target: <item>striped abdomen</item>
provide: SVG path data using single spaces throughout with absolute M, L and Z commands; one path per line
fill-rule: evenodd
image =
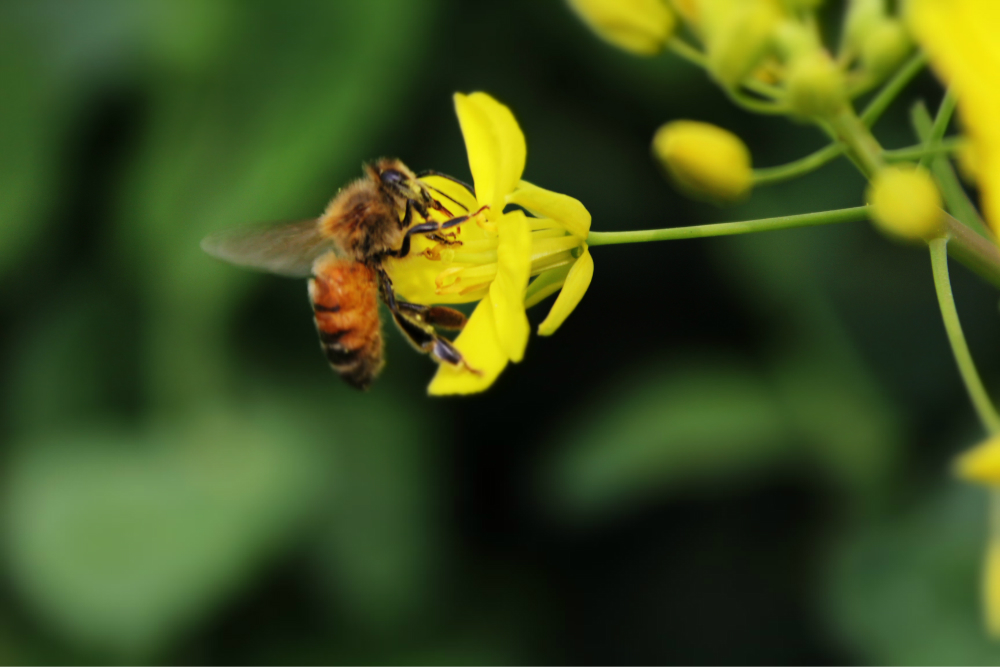
M 367 388 L 378 374 L 383 364 L 383 347 L 378 309 L 378 290 L 375 272 L 363 263 L 337 258 L 331 255 L 318 261 L 314 267 L 314 277 L 309 282 L 309 292 L 321 345 L 332 367 L 352 386 L 362 389 Z

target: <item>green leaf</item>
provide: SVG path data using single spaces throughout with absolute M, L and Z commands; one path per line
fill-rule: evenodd
M 861 654 L 859 662 L 867 664 L 932 664 L 993 665 L 1000 663 L 1000 646 L 988 637 L 983 624 L 979 596 L 981 567 L 987 527 L 985 491 L 955 483 L 930 495 L 910 511 L 847 534 L 837 552 L 827 585 L 827 611 L 833 626 L 847 646 Z
M 601 404 L 581 413 L 590 415 L 566 427 L 568 432 L 556 449 L 545 481 L 557 507 L 584 517 L 614 511 L 646 497 L 738 478 L 767 465 L 786 451 L 790 433 L 774 393 L 760 377 L 736 365 L 708 361 L 694 370 L 664 368 L 647 381 L 635 382 L 617 391 L 601 391 Z
M 142 431 L 91 428 L 47 435 L 18 443 L 13 460 L 5 471 L 4 546 L 14 585 L 31 607 L 53 628 L 83 647 L 129 660 L 148 659 L 198 622 L 229 595 L 244 586 L 268 558 L 295 536 L 321 488 L 322 472 L 295 415 L 264 409 L 244 412 L 206 411 L 203 419 L 151 427 Z

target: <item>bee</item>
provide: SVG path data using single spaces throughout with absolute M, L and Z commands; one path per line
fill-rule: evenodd
M 450 308 L 409 303 L 397 298 L 383 263 L 384 258 L 408 256 L 413 235 L 424 235 L 444 245 L 460 245 L 456 232 L 447 232 L 482 211 L 471 212 L 450 197 L 428 185 L 398 159 L 383 158 L 364 166 L 364 176 L 341 189 L 319 218 L 270 227 L 248 227 L 225 230 L 206 237 L 200 245 L 208 254 L 233 264 L 290 277 L 308 277 L 308 292 L 321 345 L 332 368 L 351 386 L 366 390 L 382 369 L 384 362 L 382 329 L 378 308 L 379 297 L 386 304 L 398 328 L 417 350 L 429 354 L 436 362 L 470 370 L 461 353 L 436 329 L 461 330 L 467 321 L 463 313 Z M 461 214 L 455 215 L 439 199 L 449 199 Z M 430 211 L 439 211 L 447 219 L 439 222 L 431 219 Z M 420 174 L 446 177 L 472 190 L 468 185 L 435 171 Z

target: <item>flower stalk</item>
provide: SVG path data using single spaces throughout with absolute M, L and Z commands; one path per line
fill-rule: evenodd
M 868 206 L 860 206 L 848 208 L 803 214 L 734 222 L 660 229 L 616 232 L 591 232 L 587 239 L 588 245 L 593 246 L 701 238 L 761 232 L 838 223 L 862 221 L 868 218 Z
M 1000 418 L 984 386 L 973 361 L 959 320 L 950 282 L 947 254 L 948 237 L 944 237 L 929 242 L 931 261 L 935 287 L 943 321 L 959 371 L 978 416 L 984 427 L 991 434 L 1000 433 Z

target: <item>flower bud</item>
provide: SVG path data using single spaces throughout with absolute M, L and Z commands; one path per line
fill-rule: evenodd
M 817 32 L 799 21 L 788 19 L 781 22 L 775 31 L 775 40 L 778 52 L 787 61 L 792 61 L 801 56 L 820 50 L 822 47 Z
M 885 19 L 886 15 L 885 0 L 851 0 L 845 20 L 844 35 L 844 42 L 846 47 L 855 53 L 860 53 L 866 38 L 870 31 Z
M 993 436 L 969 450 L 960 455 L 955 462 L 955 473 L 964 480 L 992 485 L 1000 484 L 1000 436 Z
M 653 140 L 653 151 L 677 186 L 694 198 L 723 203 L 738 200 L 748 194 L 752 187 L 751 159 L 749 151 L 738 136 L 717 126 L 697 121 L 680 120 L 665 124 L 656 133 Z
M 900 20 L 886 18 L 879 21 L 868 30 L 861 44 L 860 59 L 865 68 L 876 80 L 881 80 L 893 72 L 896 68 L 912 51 L 913 45 L 908 33 Z
M 570 5 L 586 24 L 604 40 L 620 48 L 638 55 L 649 56 L 661 52 L 674 31 L 676 24 L 676 18 L 664 0 L 568 0 Z
M 895 237 L 910 240 L 929 240 L 940 235 L 944 229 L 944 217 L 939 190 L 927 170 L 921 167 L 913 168 L 893 166 L 885 168 L 875 176 L 868 190 L 868 199 L 871 206 L 871 218 L 878 228 Z
M 825 52 L 817 50 L 799 57 L 791 63 L 786 82 L 787 102 L 793 113 L 805 117 L 829 117 L 841 109 L 847 100 L 845 79 L 842 71 Z
M 702 19 L 707 51 L 708 68 L 713 77 L 723 85 L 731 88 L 737 86 L 750 72 L 754 71 L 773 46 L 775 32 L 782 18 L 780 10 L 773 0 L 709 0 L 701 4 L 703 14 Z

